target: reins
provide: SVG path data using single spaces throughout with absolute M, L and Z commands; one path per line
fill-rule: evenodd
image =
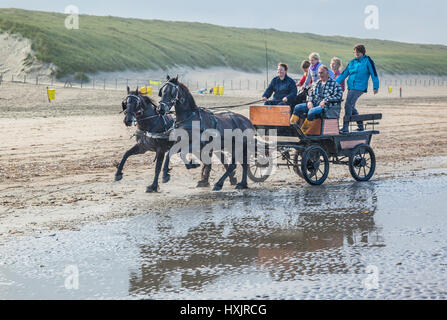
M 263 101 L 261 100 L 258 100 L 254 101 L 246 103 L 236 105 L 222 106 L 210 107 L 206 109 L 208 109 L 212 110 L 217 109 L 227 109 L 239 107 L 253 104 Z

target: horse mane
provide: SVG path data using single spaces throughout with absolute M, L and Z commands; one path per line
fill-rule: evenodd
M 140 95 L 140 96 L 144 101 L 145 99 L 145 102 L 155 107 L 157 106 L 153 99 L 152 99 L 149 97 L 145 95 Z
M 198 106 L 197 106 L 195 101 L 191 93 L 187 87 L 183 83 L 179 82 L 178 81 L 178 86 L 182 88 L 186 95 L 185 99 L 188 104 L 194 109 L 198 109 Z

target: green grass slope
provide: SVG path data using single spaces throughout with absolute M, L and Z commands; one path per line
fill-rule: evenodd
M 390 41 L 372 40 L 333 36 L 320 36 L 316 34 L 283 32 L 271 29 L 267 30 L 217 26 L 209 24 L 184 22 L 177 22 L 82 15 L 79 18 L 79 30 L 67 30 L 64 24 L 67 15 L 55 13 L 14 9 L 0 9 L 0 30 L 21 35 L 32 40 L 32 47 L 38 59 L 44 62 L 53 62 L 58 68 L 57 76 L 61 77 L 79 72 L 109 71 L 168 68 L 176 66 L 204 67 L 225 66 L 247 71 L 262 71 L 265 67 L 265 53 L 264 40 L 267 39 L 269 60 L 272 68 L 279 61 L 287 62 L 292 72 L 298 72 L 300 60 L 307 58 L 309 53 L 315 51 L 321 54 L 323 62 L 328 63 L 331 57 L 338 56 L 346 62 L 352 58 L 353 45 L 360 42 L 367 46 L 368 53 L 375 61 L 380 72 L 399 74 L 407 73 L 420 74 L 447 75 L 447 46 L 411 44 Z

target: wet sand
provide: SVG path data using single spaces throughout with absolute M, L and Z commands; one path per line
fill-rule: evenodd
M 225 298 L 347 298 L 356 297 L 445 298 L 444 257 L 445 244 L 439 234 L 445 233 L 445 224 L 438 212 L 445 204 L 445 179 L 447 164 L 447 94 L 436 90 L 414 91 L 413 97 L 402 99 L 384 94 L 364 96 L 359 101 L 359 112 L 364 113 L 384 113 L 379 129 L 382 133 L 373 137 L 372 145 L 377 157 L 376 173 L 370 183 L 356 184 L 345 166 L 331 165 L 328 180 L 320 188 L 312 188 L 287 168 L 280 168 L 264 184 L 250 183 L 248 191 L 236 191 L 227 182 L 222 192 L 212 192 L 210 188 L 195 188 L 201 170 L 186 170 L 177 156 L 172 159 L 171 182 L 160 185 L 160 193 L 148 194 L 144 190 L 152 181 L 154 153 L 128 159 L 122 181 L 114 182 L 115 165 L 134 143 L 133 129 L 126 128 L 119 113 L 124 92 L 103 90 L 56 89 L 56 102 L 46 102 L 44 87 L 3 83 L 0 87 L 0 295 L 5 298 L 45 297 L 92 298 L 114 297 L 131 298 L 220 298 L 216 294 L 229 284 Z M 371 264 L 378 267 L 387 283 L 395 284 L 398 278 L 414 284 L 395 293 L 392 285 L 382 283 L 385 291 L 360 291 L 357 282 L 366 277 L 365 267 Z M 225 96 L 195 95 L 200 106 L 230 105 L 255 100 L 260 92 L 229 92 Z M 79 290 L 72 291 L 64 289 L 63 270 L 67 264 L 77 265 L 82 281 Z M 216 164 L 211 175 L 211 185 L 224 171 Z M 387 265 L 379 264 L 382 254 L 388 256 Z M 232 110 L 247 115 L 248 107 Z M 423 262 L 429 258 L 434 261 L 425 267 Z M 401 278 L 396 270 L 407 270 Z
M 147 214 L 118 219 L 105 223 L 94 222 L 74 230 L 49 230 L 0 242 L 0 296 L 5 299 L 37 298 L 42 299 L 100 299 L 104 298 L 145 299 L 447 299 L 447 241 L 444 236 L 447 231 L 444 200 L 447 196 L 446 169 L 421 172 L 417 177 L 375 181 L 368 183 L 342 183 L 312 187 L 290 186 L 277 190 L 252 190 L 232 198 L 231 202 L 219 201 L 156 212 L 148 210 Z M 76 273 L 76 281 L 72 282 L 74 269 Z

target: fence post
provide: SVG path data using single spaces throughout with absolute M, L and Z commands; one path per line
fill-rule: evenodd
M 25 74 L 23 83 L 26 83 L 26 76 Z
M 38 76 L 36 76 L 36 85 L 38 85 Z
M 207 81 L 206 79 L 205 84 L 206 89 L 208 89 Z
M 105 85 L 106 81 L 104 77 L 104 87 L 103 87 L 105 91 Z
M 92 86 L 94 90 L 95 87 L 95 78 L 93 78 L 92 81 Z
M 117 79 L 115 79 L 115 88 L 117 91 Z
M 81 75 L 81 79 L 80 82 L 81 80 L 80 84 L 82 90 L 83 87 L 83 80 Z
M 233 88 L 233 80 L 231 80 L 231 91 Z
M 240 90 L 242 90 L 242 80 L 240 80 Z
M 54 76 L 52 76 L 51 79 L 51 84 L 53 87 L 54 81 Z

